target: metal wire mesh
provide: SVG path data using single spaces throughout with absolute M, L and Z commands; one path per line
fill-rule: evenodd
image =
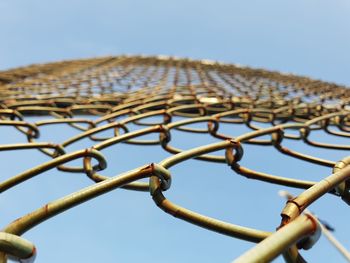
M 149 191 L 155 203 L 164 211 L 178 218 L 219 233 L 254 242 L 260 242 L 255 252 L 244 255 L 238 262 L 266 262 L 283 253 L 286 262 L 304 262 L 297 249 L 310 248 L 317 239 L 318 223 L 312 216 L 302 216 L 303 210 L 318 198 L 327 193 L 341 197 L 346 203 L 350 204 L 349 157 L 338 161 L 323 159 L 289 149 L 284 144 L 284 139 L 297 140 L 314 147 L 332 149 L 350 150 L 350 145 L 324 143 L 311 139 L 312 132 L 322 130 L 331 135 L 346 138 L 350 137 L 350 117 L 349 110 L 350 90 L 343 86 L 291 75 L 202 60 L 198 61 L 168 57 L 135 57 L 122 56 L 83 60 L 68 61 L 20 68 L 0 73 L 0 126 L 12 126 L 27 138 L 28 143 L 0 144 L 0 151 L 11 151 L 23 149 L 37 149 L 52 159 L 5 180 L 0 183 L 0 191 L 3 192 L 53 168 L 64 172 L 86 174 L 95 184 L 50 203 L 16 220 L 4 227 L 0 233 L 0 262 L 7 262 L 7 257 L 31 260 L 35 259 L 35 245 L 21 237 L 22 234 L 46 220 L 81 203 L 118 188 L 139 191 Z M 171 175 L 169 168 L 190 159 L 195 159 L 226 164 L 239 175 L 269 183 L 305 189 L 301 195 L 289 200 L 283 210 L 280 229 L 274 233 L 233 224 L 204 216 L 173 203 L 163 195 L 171 186 Z M 245 157 L 244 150 L 246 144 L 274 146 L 278 151 L 287 156 L 333 169 L 333 174 L 319 182 L 287 178 L 257 171 L 241 165 L 241 160 Z M 173 155 L 159 162 L 145 165 L 115 176 L 106 176 L 99 173 L 108 166 L 101 150 L 119 143 L 146 145 L 157 145 Z M 220 141 L 187 150 L 179 149 L 172 145 L 171 133 L 175 130 L 196 134 L 207 134 Z M 43 126 L 64 124 L 77 129 L 80 133 L 60 143 L 36 142 Z M 235 137 L 223 133 L 220 127 L 224 125 L 244 125 L 251 131 Z M 69 153 L 66 148 L 85 139 L 91 140 L 94 146 Z M 49 118 L 32 123 L 26 120 L 30 116 L 45 115 Z M 82 160 L 82 166 L 71 166 L 66 163 L 77 159 Z M 159 139 L 144 139 L 143 135 L 157 134 Z M 195 128 L 190 125 L 198 123 L 206 124 L 207 128 Z M 112 131 L 114 135 L 108 137 L 100 135 L 106 131 Z M 225 150 L 225 156 L 211 154 L 219 150 Z M 140 129 L 131 129 L 132 124 L 145 127 Z M 148 177 L 150 182 L 139 181 Z

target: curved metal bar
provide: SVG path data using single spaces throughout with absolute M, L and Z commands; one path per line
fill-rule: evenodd
M 271 235 L 262 241 L 254 247 L 243 254 L 240 257 L 233 261 L 233 263 L 245 263 L 266 262 L 270 262 L 274 259 L 279 255 L 285 251 L 285 249 L 293 245 L 304 238 L 314 234 L 320 231 L 320 227 L 319 227 L 316 219 L 309 215 L 301 215 L 292 222 Z
M 209 217 L 205 216 L 182 207 L 173 203 L 167 199 L 165 197 L 162 193 L 159 180 L 155 175 L 150 178 L 150 191 L 153 199 L 157 206 L 167 213 L 172 215 L 175 217 L 207 229 L 213 231 L 226 235 L 237 238 L 245 240 L 252 242 L 259 242 L 271 234 L 271 233 L 263 231 L 228 223 Z
M 34 262 L 36 255 L 36 249 L 34 245 L 30 242 L 25 239 L 15 235 L 3 232 L 0 232 L 0 251 L 4 253 L 11 258 L 23 262 L 29 263 Z
M 27 136 L 28 137 L 39 138 L 40 134 L 39 130 L 38 129 L 35 125 L 28 123 L 24 121 L 14 121 L 0 120 L 0 126 L 12 126 L 26 127 L 29 129 L 25 132 Z
M 0 193 L 5 191 L 12 187 L 13 187 L 35 176 L 53 168 L 58 167 L 62 164 L 82 157 L 89 156 L 97 159 L 99 162 L 95 169 L 100 170 L 104 169 L 107 165 L 103 155 L 96 150 L 92 149 L 85 149 L 87 150 L 82 150 L 71 153 L 59 156 L 54 159 L 37 166 L 17 175 L 10 178 L 0 183 Z

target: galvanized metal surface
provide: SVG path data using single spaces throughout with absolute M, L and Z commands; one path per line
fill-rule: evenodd
M 267 262 L 283 252 L 287 262 L 304 262 L 297 248 L 309 248 L 317 240 L 310 237 L 319 230 L 313 217 L 300 215 L 306 207 L 327 193 L 339 196 L 346 202 L 350 204 L 349 181 L 350 174 L 349 157 L 339 161 L 322 159 L 286 148 L 283 144 L 284 139 L 298 140 L 314 147 L 346 150 L 350 149 L 349 145 L 331 144 L 310 140 L 310 133 L 322 130 L 333 135 L 346 138 L 350 138 L 350 115 L 349 110 L 350 90 L 343 86 L 275 72 L 253 69 L 207 61 L 196 61 L 166 57 L 132 57 L 122 56 L 83 60 L 69 61 L 24 67 L 0 73 L 0 126 L 13 126 L 27 138 L 27 143 L 0 145 L 0 151 L 11 151 L 23 149 L 37 149 L 53 159 L 0 182 L 0 193 L 36 176 L 44 176 L 45 171 L 56 169 L 66 172 L 86 174 L 95 184 L 46 205 L 22 217 L 3 227 L 0 233 L 0 263 L 7 262 L 8 256 L 24 259 L 32 258 L 34 246 L 19 236 L 44 221 L 70 208 L 117 188 L 150 192 L 155 203 L 165 212 L 188 222 L 222 234 L 254 242 L 264 241 L 236 262 Z M 226 164 L 237 173 L 250 179 L 304 189 L 304 193 L 287 202 L 286 208 L 281 208 L 282 221 L 279 229 L 274 233 L 233 224 L 202 215 L 175 204 L 166 198 L 163 193 L 172 186 L 169 168 L 192 158 Z M 321 181 L 307 181 L 259 172 L 241 165 L 245 144 L 270 145 L 285 155 L 319 165 L 334 168 L 334 173 Z M 145 145 L 158 145 L 173 155 L 158 163 L 147 164 L 125 173 L 109 177 L 98 173 L 106 168 L 107 162 L 100 151 L 118 143 Z M 221 141 L 186 150 L 179 149 L 171 145 L 171 134 L 174 129 L 186 132 L 208 134 Z M 65 124 L 77 129 L 80 133 L 58 144 L 36 141 L 40 136 L 41 126 Z M 222 124 L 235 125 L 244 125 L 252 131 L 234 138 L 221 132 L 220 128 Z M 68 153 L 65 148 L 87 138 L 95 142 L 93 147 Z M 32 123 L 26 121 L 26 117 L 35 115 L 49 116 L 45 119 Z M 67 166 L 68 161 L 83 159 L 83 165 L 79 167 Z M 159 134 L 159 139 L 146 140 L 139 137 L 150 134 Z M 197 123 L 207 123 L 207 128 L 201 129 L 188 126 Z M 110 137 L 102 137 L 100 132 L 113 131 L 114 135 Z M 211 155 L 217 150 L 225 150 L 225 156 Z M 145 127 L 137 130 L 130 130 L 132 123 Z M 88 115 L 96 116 L 94 120 L 83 117 Z M 139 182 L 143 178 L 149 178 L 149 182 Z M 11 238 L 11 250 L 6 241 Z M 176 122 L 175 117 L 183 117 Z

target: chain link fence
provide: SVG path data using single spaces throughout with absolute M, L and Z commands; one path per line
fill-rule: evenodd
M 117 188 L 149 192 L 156 205 L 165 212 L 189 223 L 232 237 L 258 243 L 258 245 L 235 261 L 239 262 L 269 262 L 282 253 L 286 262 L 305 262 L 298 250 L 311 248 L 318 238 L 320 229 L 318 220 L 310 214 L 302 214 L 306 208 L 325 194 L 335 195 L 350 205 L 349 156 L 341 160 L 324 159 L 290 149 L 285 144 L 285 140 L 295 140 L 316 148 L 348 151 L 350 145 L 328 143 L 317 140 L 313 134 L 318 131 L 323 131 L 331 136 L 350 138 L 350 116 L 349 112 L 350 90 L 343 86 L 292 75 L 203 60 L 198 61 L 168 57 L 119 56 L 36 65 L 0 72 L 0 125 L 13 127 L 26 138 L 27 143 L 0 144 L 0 151 L 13 151 L 27 149 L 36 149 L 46 155 L 50 160 L 9 178 L 4 175 L 0 184 L 0 191 L 4 192 L 51 169 L 85 175 L 93 181 L 92 185 L 47 204 L 3 227 L 0 233 L 0 262 L 7 262 L 8 258 L 31 262 L 35 259 L 36 250 L 35 245 L 21 237 L 25 232 L 60 213 Z M 197 159 L 207 162 L 222 163 L 239 175 L 262 182 L 297 188 L 306 190 L 294 198 L 290 198 L 281 210 L 281 224 L 274 233 L 218 220 L 192 211 L 174 203 L 164 195 L 171 186 L 172 177 L 170 168 L 191 159 Z M 320 181 L 310 181 L 266 173 L 241 165 L 245 157 L 245 148 L 248 144 L 273 147 L 282 154 L 299 160 L 330 168 L 329 176 Z M 112 176 L 103 173 L 108 163 L 101 150 L 120 143 L 159 147 L 171 155 L 161 161 L 147 164 L 124 173 Z M 173 145 L 172 134 L 175 130 L 188 134 L 206 134 L 214 138 L 217 142 L 183 150 Z M 59 143 L 38 141 L 42 128 L 55 125 L 66 125 L 77 130 L 77 134 Z M 223 125 L 233 127 L 244 126 L 250 131 L 237 136 L 228 135 L 222 130 Z M 75 151 L 68 151 L 67 147 L 77 144 L 83 140 L 89 140 L 94 146 Z M 28 120 L 33 116 L 42 116 L 40 120 L 32 122 Z M 78 159 L 81 165 L 76 167 L 68 163 Z M 222 155 L 212 153 L 223 150 Z

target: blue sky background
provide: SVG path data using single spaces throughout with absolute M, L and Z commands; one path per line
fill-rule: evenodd
M 201 59 L 205 58 L 307 75 L 316 78 L 350 85 L 349 63 L 350 27 L 350 2 L 346 1 L 131 1 L 37 1 L 1 0 L 0 5 L 0 70 L 27 64 L 75 58 L 85 58 L 95 56 L 127 54 L 164 54 Z M 38 262 L 229 262 L 254 244 L 210 232 L 174 218 L 157 208 L 148 194 L 122 190 L 116 190 L 54 218 L 26 233 L 25 237 L 35 243 L 38 249 Z M 214 164 L 197 161 L 190 161 L 172 168 L 173 186 L 164 194 L 172 201 L 195 211 L 226 221 L 265 230 L 274 231 L 280 220 L 279 214 L 285 202 L 277 195 L 277 191 L 284 188 L 240 177 L 223 164 Z M 0 227 L 4 226 L 12 220 L 49 202 L 91 184 L 85 175 L 63 173 L 52 170 L 0 195 Z M 271 147 L 247 146 L 242 163 L 250 168 L 275 174 L 317 181 L 331 173 L 331 169 L 321 167 L 281 155 Z M 159 147 L 147 147 L 120 144 L 104 151 L 110 167 L 102 173 L 111 176 L 150 162 L 160 161 L 169 155 Z M 331 196 L 326 196 L 310 208 L 336 228 L 336 236 L 350 249 L 348 221 L 350 215 L 349 207 L 338 198 Z M 0 152 L 1 178 L 7 178 L 41 163 L 48 159 L 37 151 L 28 150 L 19 152 Z M 311 251 L 303 253 L 310 262 L 343 262 L 337 252 L 322 238 Z M 326 150 L 309 147 L 300 142 L 286 141 L 286 145 L 295 150 L 336 161 L 349 154 L 345 151 Z M 55 125 L 43 128 L 40 141 L 60 142 L 78 132 L 65 126 Z M 182 134 L 175 131 L 173 145 L 184 149 L 212 142 L 210 136 Z M 25 137 L 9 127 L 0 127 L 0 143 L 25 142 Z M 319 133 L 317 139 L 329 142 L 348 143 L 335 137 Z M 223 132 L 233 136 L 248 131 L 242 128 L 224 127 Z M 92 145 L 87 141 L 72 146 L 69 150 L 79 149 Z M 301 192 L 289 188 L 292 193 Z
M 327 1 L 323 0 L 312 0 L 280 1 L 276 0 L 258 1 L 211 1 L 189 0 L 167 1 L 152 0 L 148 1 L 133 0 L 125 1 L 106 0 L 94 1 L 73 0 L 69 1 L 15 0 L 1 0 L 0 5 L 1 14 L 0 19 L 0 69 L 38 62 L 106 55 L 129 54 L 162 54 L 198 58 L 206 58 L 295 73 L 349 85 L 350 37 L 349 31 L 350 21 L 350 2 L 346 0 Z

